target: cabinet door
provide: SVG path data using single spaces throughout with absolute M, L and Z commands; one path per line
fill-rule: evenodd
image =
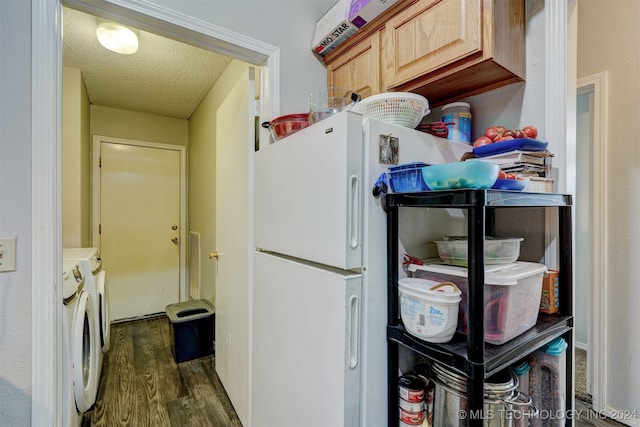
M 461 59 L 482 51 L 481 22 L 481 0 L 429 0 L 417 2 L 390 19 L 386 24 L 387 47 L 385 86 L 391 88 L 436 70 Z
M 364 98 L 381 92 L 380 75 L 380 32 L 376 32 L 360 42 L 351 49 L 339 57 L 333 62 L 327 65 L 327 78 L 329 87 L 345 87 L 350 89 L 359 94 Z

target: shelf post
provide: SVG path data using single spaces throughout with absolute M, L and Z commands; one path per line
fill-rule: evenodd
M 387 314 L 387 324 L 395 326 L 399 324 L 397 283 L 398 279 L 398 259 L 399 255 L 398 244 L 398 206 L 388 206 L 387 211 Z M 399 383 L 398 376 L 399 355 L 398 354 L 399 348 L 398 344 L 387 338 L 387 362 L 388 370 L 387 374 L 388 384 L 388 426 L 398 425 L 399 421 L 398 392 Z
M 468 315 L 467 324 L 467 338 L 468 358 L 470 366 L 468 374 L 470 379 L 467 383 L 468 405 L 469 414 L 480 414 L 484 407 L 484 376 L 485 372 L 484 359 L 484 269 L 485 255 L 484 251 L 486 210 L 484 192 L 478 192 L 474 195 L 479 199 L 468 208 L 468 270 L 467 311 Z M 483 417 L 474 417 L 469 419 L 469 426 L 483 426 Z

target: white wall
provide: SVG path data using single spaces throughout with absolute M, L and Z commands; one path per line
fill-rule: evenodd
M 640 223 L 639 219 L 640 205 L 640 150 L 637 146 L 640 142 L 640 74 L 640 28 L 637 23 L 640 18 L 640 3 L 636 0 L 578 0 L 578 78 L 586 77 L 606 70 L 608 74 L 608 133 L 606 190 L 608 194 L 607 216 L 608 248 L 609 257 L 605 260 L 608 286 L 606 307 L 608 318 L 606 329 L 608 344 L 606 371 L 607 375 L 606 394 L 608 404 L 613 408 L 640 412 L 640 364 L 636 361 L 640 350 L 640 311 L 637 306 L 640 299 L 640 287 L 637 283 L 640 276 Z M 606 37 L 598 29 L 609 28 Z
M 18 0 L 2 0 L 0 4 L 0 100 L 0 237 L 17 236 L 16 272 L 0 272 L 0 425 L 26 426 L 30 425 L 31 365 L 31 300 L 32 296 L 31 245 L 31 101 L 31 7 L 30 2 Z

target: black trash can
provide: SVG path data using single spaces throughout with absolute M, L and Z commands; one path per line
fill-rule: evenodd
M 214 351 L 215 329 L 215 309 L 209 301 L 200 299 L 177 303 L 166 306 L 166 313 L 171 325 L 172 352 L 177 363 L 211 355 Z

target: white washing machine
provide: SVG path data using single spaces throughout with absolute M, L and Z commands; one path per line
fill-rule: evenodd
M 81 271 L 85 277 L 85 287 L 93 296 L 98 305 L 98 311 L 97 322 L 100 335 L 100 340 L 101 352 L 105 353 L 109 350 L 110 344 L 110 323 L 109 308 L 106 276 L 106 272 L 102 267 L 102 262 L 98 248 L 89 247 L 87 248 L 68 248 L 63 250 L 63 258 L 87 262 L 79 262 Z
M 96 308 L 92 295 L 85 290 L 85 281 L 77 261 L 69 260 L 63 260 L 63 267 L 63 397 L 63 426 L 68 427 L 76 427 L 81 425 L 82 414 L 91 408 L 95 401 L 97 393 L 99 376 L 98 369 L 99 348 L 96 344 L 98 337 L 95 320 Z

